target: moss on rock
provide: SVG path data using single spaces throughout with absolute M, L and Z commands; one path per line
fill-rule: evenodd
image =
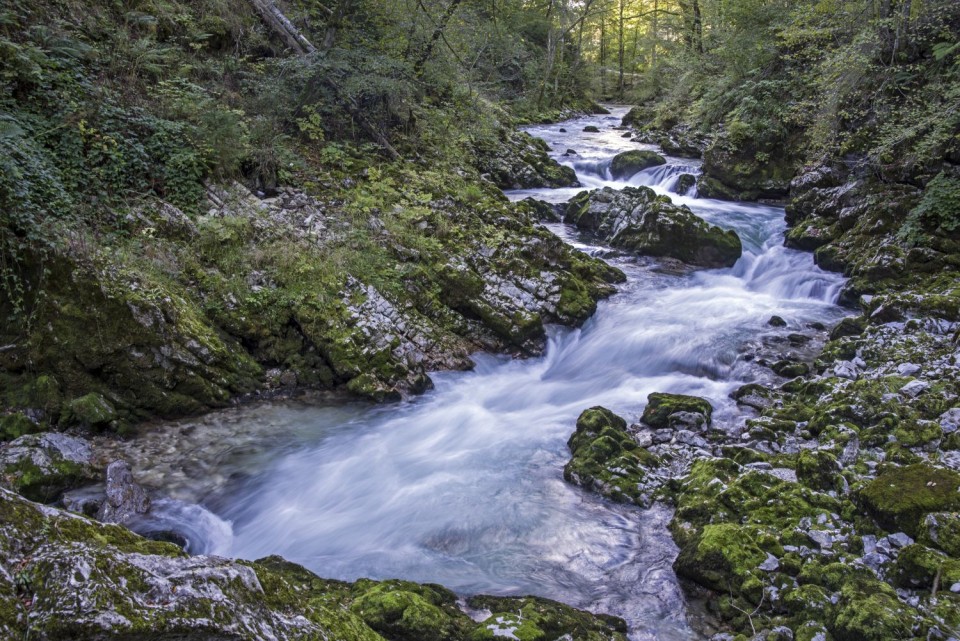
M 636 503 L 647 507 L 651 500 L 650 491 L 642 484 L 650 472 L 661 465 L 659 458 L 640 447 L 627 430 L 626 421 L 606 408 L 595 407 L 584 411 L 578 419 L 575 432 L 567 442 L 572 454 L 571 460 L 564 466 L 564 478 L 569 482 L 594 490 L 615 501 Z
M 929 513 L 960 510 L 960 474 L 950 470 L 935 468 L 925 464 L 915 464 L 904 467 L 888 467 L 860 490 L 860 499 L 866 509 L 883 527 L 896 531 L 903 531 L 913 537 L 917 536 L 921 526 L 921 520 Z
M 616 155 L 611 161 L 610 170 L 612 177 L 617 180 L 628 178 L 645 169 L 666 164 L 666 160 L 656 152 L 644 150 L 630 150 Z
M 709 427 L 712 417 L 713 407 L 707 400 L 699 397 L 685 395 L 662 393 L 651 393 L 647 399 L 647 404 L 644 410 L 641 420 L 652 427 L 659 428 L 673 427 L 672 417 L 674 419 L 680 414 L 688 414 L 701 415 L 704 427 Z

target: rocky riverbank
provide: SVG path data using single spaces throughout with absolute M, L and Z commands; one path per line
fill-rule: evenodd
M 573 457 L 565 471 L 566 479 L 615 499 L 645 506 L 658 499 L 677 507 L 670 531 L 681 550 L 674 569 L 731 629 L 714 639 L 881 641 L 885 639 L 954 639 L 960 635 L 960 551 L 955 537 L 960 528 L 960 290 L 957 286 L 955 203 L 946 195 L 958 182 L 949 163 L 924 190 L 905 183 L 891 185 L 828 167 L 813 168 L 787 183 L 762 185 L 756 175 L 737 182 L 740 195 L 782 197 L 789 186 L 787 246 L 814 251 L 817 264 L 851 278 L 841 298 L 858 313 L 836 325 L 816 357 L 770 363 L 781 381 L 773 385 L 750 384 L 733 393 L 738 404 L 753 416 L 732 424 L 712 424 L 710 406 L 703 399 L 651 394 L 647 411 L 633 424 L 599 406 L 583 412 L 569 443 Z M 712 169 L 706 161 L 700 191 L 717 195 L 708 186 Z M 684 133 L 671 129 L 663 138 Z

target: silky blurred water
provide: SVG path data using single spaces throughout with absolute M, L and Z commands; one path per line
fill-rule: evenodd
M 545 356 L 524 361 L 477 354 L 475 371 L 434 374 L 435 390 L 413 401 L 385 407 L 353 404 L 347 413 L 305 406 L 268 415 L 276 446 L 260 444 L 260 455 L 245 459 L 244 477 L 209 502 L 232 529 L 232 536 L 215 527 L 217 541 L 197 542 L 198 549 L 251 559 L 277 553 L 328 578 L 393 577 L 441 583 L 461 593 L 534 594 L 627 618 L 633 640 L 697 639 L 688 621 L 684 598 L 671 567 L 677 551 L 666 529 L 671 513 L 660 506 L 647 511 L 611 504 L 562 481 L 562 468 L 569 457 L 566 442 L 582 409 L 602 404 L 635 421 L 652 391 L 707 396 L 717 409 L 715 420 L 735 424 L 739 411 L 727 395 L 737 387 L 765 374 L 742 354 L 744 344 L 771 330 L 766 322 L 774 313 L 786 319 L 792 332 L 814 321 L 831 322 L 843 314 L 834 304 L 843 279 L 815 268 L 811 255 L 783 248 L 783 211 L 777 207 L 672 196 L 711 222 L 737 231 L 744 243 L 744 255 L 733 268 L 677 274 L 648 261 L 615 259 L 630 278 L 617 295 L 601 303 L 595 316 L 579 330 L 553 329 Z M 668 164 L 618 182 L 609 179 L 609 160 L 621 150 L 651 147 L 631 142 L 616 129 L 625 108 L 610 114 L 529 129 L 547 141 L 558 160 L 575 168 L 584 187 L 646 185 L 667 194 L 680 174 L 699 171 L 695 161 L 668 158 Z M 554 202 L 566 201 L 580 189 L 512 191 L 511 199 L 533 196 Z M 597 251 L 560 224 L 550 228 L 584 251 Z M 600 135 L 581 132 L 589 123 L 601 128 Z

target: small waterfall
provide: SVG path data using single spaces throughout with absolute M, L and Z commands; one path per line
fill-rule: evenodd
M 172 499 L 158 499 L 153 502 L 150 510 L 147 514 L 138 516 L 125 524 L 131 530 L 147 538 L 172 542 L 181 546 L 190 554 L 196 554 L 225 556 L 230 554 L 233 543 L 233 532 L 230 524 L 200 505 Z

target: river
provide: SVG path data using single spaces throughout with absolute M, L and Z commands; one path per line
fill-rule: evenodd
M 520 361 L 478 353 L 474 371 L 434 374 L 435 389 L 411 401 L 393 405 L 277 403 L 219 413 L 191 424 L 198 450 L 189 455 L 210 474 L 226 479 L 225 489 L 203 498 L 211 511 L 198 526 L 196 508 L 177 501 L 158 502 L 158 514 L 176 522 L 193 520 L 192 549 L 251 559 L 277 553 L 331 579 L 398 578 L 440 583 L 463 594 L 538 595 L 626 618 L 633 641 L 696 639 L 685 600 L 671 566 L 677 551 L 666 529 L 672 513 L 660 505 L 648 510 L 613 504 L 562 481 L 562 467 L 569 458 L 566 442 L 582 409 L 602 404 L 636 421 L 649 393 L 657 391 L 702 395 L 715 405 L 714 422 L 733 430 L 744 418 L 728 394 L 747 382 L 772 378 L 748 354 L 774 332 L 803 331 L 811 322 L 832 323 L 844 314 L 834 303 L 843 279 L 815 268 L 811 255 L 783 248 L 784 219 L 781 208 L 757 204 L 738 204 L 671 195 L 710 222 L 738 231 L 745 253 L 734 268 L 692 272 L 659 268 L 657 261 L 610 257 L 629 277 L 616 296 L 601 303 L 595 316 L 580 329 L 552 328 L 544 356 Z M 669 158 L 666 166 L 640 173 L 626 182 L 610 181 L 606 168 L 613 155 L 626 149 L 653 148 L 632 142 L 616 128 L 626 109 L 614 108 L 613 113 L 528 129 L 548 142 L 558 160 L 575 168 L 585 188 L 646 184 L 667 194 L 680 173 L 698 172 L 697 161 Z M 554 202 L 564 202 L 580 189 L 537 189 L 507 194 L 514 199 L 533 196 Z M 561 224 L 550 229 L 582 250 L 607 255 L 603 248 L 590 246 Z M 233 439 L 229 452 L 210 464 L 201 448 L 223 446 L 220 438 Z M 174 497 L 196 499 L 173 477 L 166 479 Z M 777 331 L 766 323 L 775 314 L 787 320 L 788 328 Z M 231 471 L 244 468 L 243 481 L 229 482 Z M 586 125 L 598 126 L 600 134 L 583 133 Z

